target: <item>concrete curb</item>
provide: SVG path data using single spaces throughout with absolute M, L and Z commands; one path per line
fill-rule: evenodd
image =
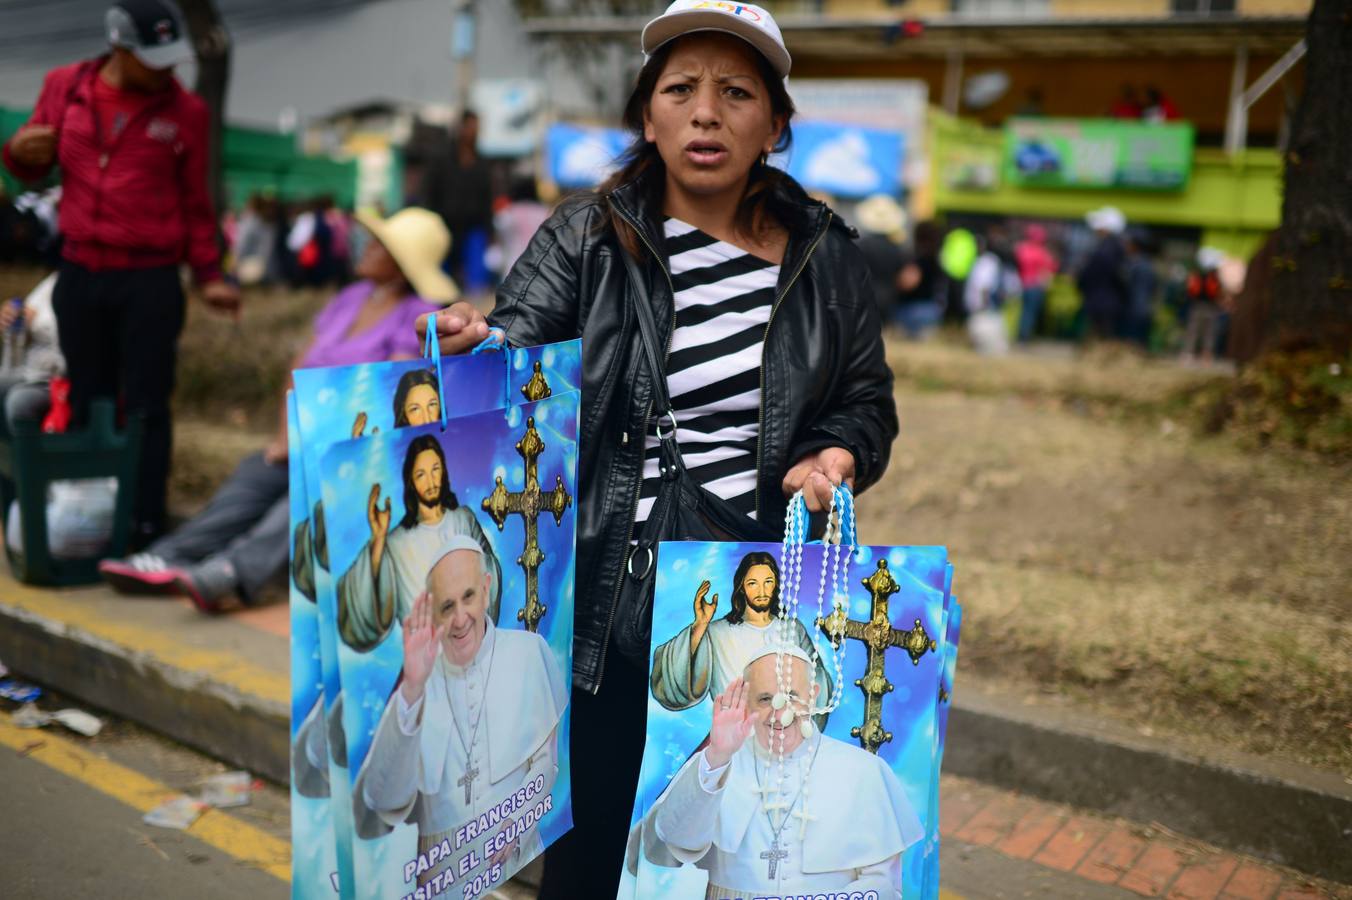
M 285 785 L 289 780 L 289 709 L 282 703 L 253 695 L 224 684 L 208 674 L 184 669 L 60 621 L 49 619 L 25 609 L 0 604 L 0 656 L 18 672 L 57 691 L 147 727 L 222 760 Z
M 944 771 L 1049 800 L 1142 822 L 1158 823 L 1183 835 L 1336 881 L 1352 884 L 1352 786 L 1338 775 L 1236 754 L 1217 748 L 1186 748 L 1137 735 L 1116 724 L 1053 708 L 1030 706 L 1016 698 L 966 689 L 959 678 L 946 744 Z
M 943 770 L 1032 796 L 1137 821 L 1158 823 L 1183 835 L 1340 882 L 1352 883 L 1352 786 L 1337 775 L 1240 755 L 1215 747 L 1182 748 L 1070 710 L 1027 704 L 1023 699 L 985 691 L 978 682 L 958 680 Z M 242 679 L 239 685 L 104 637 L 30 607 L 0 603 L 0 656 L 22 674 L 88 704 L 100 707 L 225 761 L 284 784 L 289 783 L 289 708 L 275 696 L 263 697 L 240 685 L 268 683 Z

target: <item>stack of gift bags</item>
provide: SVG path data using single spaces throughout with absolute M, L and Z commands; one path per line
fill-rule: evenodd
M 581 361 L 579 341 L 534 348 L 489 347 L 470 356 L 439 359 L 431 341 L 426 359 L 295 371 L 290 408 L 293 896 L 300 898 L 470 897 L 491 893 L 572 826 L 568 752 Z

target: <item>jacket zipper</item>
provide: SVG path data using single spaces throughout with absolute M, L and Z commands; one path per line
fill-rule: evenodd
M 758 431 L 756 468 L 758 482 L 762 466 L 764 439 L 766 354 L 769 346 L 769 334 L 777 310 L 804 270 L 815 250 L 829 229 L 833 214 L 828 209 L 826 224 L 818 233 L 792 277 L 772 306 L 763 337 L 762 362 L 760 369 L 760 399 L 758 419 Z M 760 523 L 760 488 L 758 483 L 755 502 L 756 519 Z
M 100 220 L 105 179 L 112 153 L 121 143 L 123 136 L 130 132 L 132 124 L 147 115 L 152 114 L 168 103 L 168 98 L 161 98 L 148 103 L 129 117 L 111 143 L 106 143 L 97 101 L 94 97 L 95 88 L 92 80 L 100 77 L 99 70 L 95 69 L 89 86 L 88 104 L 94 127 L 94 137 L 97 144 L 99 154 L 96 163 L 98 171 L 97 187 L 94 193 L 94 223 Z
M 622 564 L 614 593 L 600 654 L 595 682 L 592 690 L 593 696 L 598 694 L 604 675 L 604 668 L 608 652 L 609 639 L 612 632 L 624 579 L 627 573 L 627 566 Z M 636 511 L 640 499 L 643 479 L 642 465 L 646 454 L 646 426 L 651 414 L 653 404 L 651 393 L 643 419 L 643 441 L 640 453 L 640 471 L 628 518 L 628 531 L 623 544 L 627 557 L 634 532 Z M 672 327 L 669 334 L 664 357 L 664 368 L 668 359 L 675 328 L 674 285 L 669 272 L 662 259 L 638 226 L 629 216 L 616 207 L 617 212 L 633 229 L 646 246 L 666 278 L 673 298 Z

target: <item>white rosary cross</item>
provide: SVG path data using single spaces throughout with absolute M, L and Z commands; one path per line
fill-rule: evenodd
M 775 813 L 785 810 L 789 804 L 782 799 L 777 801 L 763 803 L 763 809 L 770 817 L 776 828 L 780 825 L 778 824 L 783 820 L 781 816 L 776 816 Z
M 803 841 L 805 838 L 808 821 L 817 819 L 819 817 L 809 814 L 805 802 L 800 809 L 794 811 L 791 816 L 800 819 L 799 832 L 799 840 Z

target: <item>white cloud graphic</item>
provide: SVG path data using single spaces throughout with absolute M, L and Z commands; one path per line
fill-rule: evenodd
M 601 141 L 587 137 L 573 142 L 563 151 L 559 166 L 560 181 L 565 183 L 596 184 L 603 180 L 614 168 L 613 154 L 609 147 Z
M 870 160 L 868 143 L 863 134 L 857 130 L 847 130 L 813 150 L 804 168 L 805 180 L 810 184 L 829 190 L 862 194 L 877 190 L 882 182 L 882 176 L 873 166 Z

